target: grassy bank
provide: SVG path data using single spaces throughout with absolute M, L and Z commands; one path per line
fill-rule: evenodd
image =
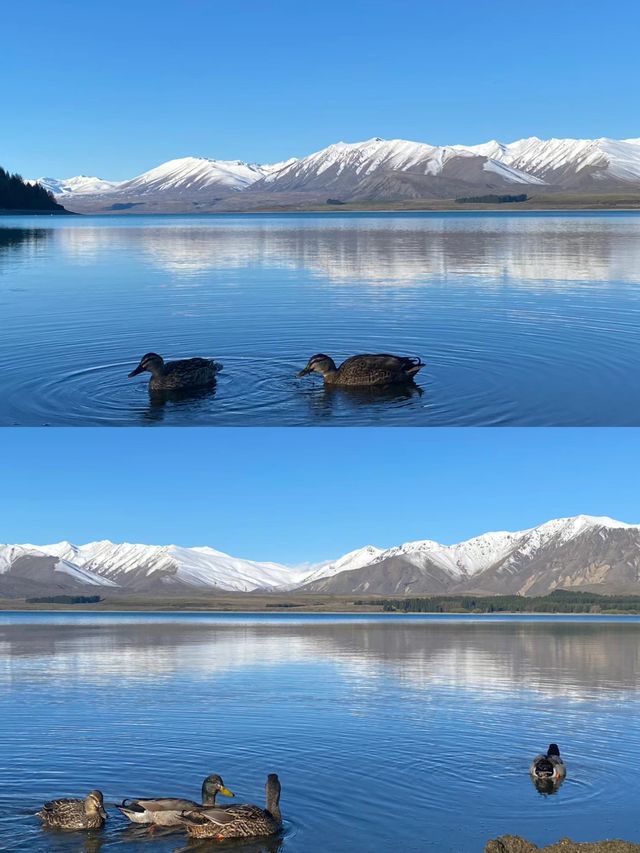
M 129 611 L 191 612 L 195 611 L 285 613 L 305 612 L 320 613 L 372 613 L 405 614 L 420 613 L 443 614 L 576 614 L 631 615 L 640 614 L 640 595 L 601 595 L 589 592 L 557 591 L 549 595 L 533 597 L 513 596 L 403 596 L 399 597 L 373 596 L 369 597 L 303 594 L 273 595 L 261 593 L 159 596 L 127 594 L 110 594 L 102 596 L 96 601 L 74 600 L 68 595 L 42 596 L 36 599 L 14 598 L 0 598 L 0 611 L 62 611 L 77 610 L 90 612 Z
M 394 202 L 348 202 L 338 205 L 319 204 L 313 205 L 267 205 L 261 208 L 243 212 L 322 212 L 331 213 L 358 212 L 454 212 L 459 213 L 479 211 L 499 211 L 503 213 L 516 213 L 526 211 L 550 212 L 557 211 L 627 211 L 640 210 L 640 193 L 611 193 L 589 196 L 578 193 L 550 193 L 530 196 L 527 201 L 511 203 L 461 203 L 451 199 L 417 199 Z

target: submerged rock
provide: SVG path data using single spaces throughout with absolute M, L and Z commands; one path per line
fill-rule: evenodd
M 640 853 L 640 844 L 633 843 L 620 840 L 609 840 L 594 842 L 573 842 L 570 838 L 565 838 L 554 844 L 542 848 L 518 836 L 507 835 L 491 840 L 486 844 L 484 853 L 540 853 Z

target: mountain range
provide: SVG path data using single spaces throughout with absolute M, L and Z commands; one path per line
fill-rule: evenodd
M 433 146 L 426 143 L 375 138 L 359 143 L 338 142 L 308 156 L 265 165 L 192 157 L 171 160 L 128 180 L 116 182 L 82 175 L 66 179 L 42 178 L 36 179 L 72 212 L 183 212 L 238 211 L 283 206 L 356 202 L 396 202 L 414 199 L 447 199 L 485 194 L 633 192 L 640 191 L 640 139 L 540 139 L 532 137 L 506 144 L 494 140 L 476 146 Z
M 640 593 L 640 527 L 605 517 L 580 516 L 549 521 L 537 527 L 517 532 L 491 532 L 450 546 L 426 539 L 384 549 L 369 545 L 326 563 L 294 567 L 233 557 L 209 547 L 162 546 L 98 541 L 78 546 L 65 541 L 50 545 L 0 545 L 0 596 L 11 597 L 90 591 L 101 594 L 144 593 L 169 596 L 184 593 L 281 593 L 286 592 L 347 595 L 356 594 L 381 594 L 392 595 L 457 593 L 543 595 L 557 589 L 576 589 L 606 593 Z

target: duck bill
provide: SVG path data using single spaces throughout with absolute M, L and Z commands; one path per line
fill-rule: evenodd
M 102 807 L 100 807 L 99 813 L 103 820 L 107 820 L 108 818 L 108 816 L 105 809 Z
M 128 374 L 128 378 L 131 378 L 136 376 L 143 372 L 143 369 L 141 365 L 138 365 L 138 367 Z
M 309 367 L 305 367 L 305 368 L 297 373 L 297 377 L 303 377 L 307 375 L 312 372 L 310 368 Z
M 221 787 L 218 792 L 223 796 L 231 798 L 235 797 L 235 795 L 232 791 L 225 787 Z

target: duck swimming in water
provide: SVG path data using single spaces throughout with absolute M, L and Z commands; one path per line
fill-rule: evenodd
M 546 753 L 537 755 L 533 760 L 530 767 L 530 774 L 535 781 L 549 780 L 555 782 L 565 779 L 566 773 L 566 768 L 560 754 L 559 748 L 556 743 L 550 744 Z
M 48 828 L 70 831 L 98 829 L 103 826 L 107 818 L 103 802 L 103 795 L 99 790 L 93 790 L 83 799 L 62 798 L 46 802 L 37 815 Z
M 243 804 L 220 807 L 204 807 L 184 811 L 180 819 L 190 836 L 200 838 L 213 838 L 217 839 L 261 837 L 272 835 L 280 831 L 282 827 L 282 817 L 279 804 L 281 787 L 277 774 L 270 774 L 267 779 L 266 788 L 266 809 L 252 804 Z
M 222 365 L 212 360 L 198 357 L 187 359 L 165 362 L 161 356 L 152 352 L 144 355 L 141 359 L 139 364 L 127 377 L 131 378 L 145 371 L 151 373 L 149 388 L 150 392 L 167 391 L 178 391 L 193 388 L 201 388 L 215 383 L 217 374 L 222 369 Z
M 311 357 L 306 367 L 298 373 L 299 378 L 313 372 L 321 374 L 326 385 L 347 386 L 385 386 L 412 382 L 415 376 L 425 365 L 419 357 L 407 357 L 388 354 L 365 354 L 353 356 L 347 359 L 338 368 L 331 357 L 321 353 Z
M 131 822 L 143 824 L 153 824 L 161 826 L 176 826 L 182 824 L 181 815 L 183 811 L 197 809 L 209 806 L 214 807 L 218 792 L 227 797 L 234 797 L 233 792 L 226 788 L 221 777 L 215 773 L 205 778 L 202 785 L 202 805 L 187 799 L 163 797 L 148 799 L 142 799 L 126 798 L 118 808 Z

